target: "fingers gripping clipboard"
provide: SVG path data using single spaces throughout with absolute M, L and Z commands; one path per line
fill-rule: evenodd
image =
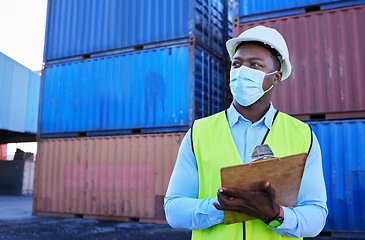
M 221 168 L 221 179 L 222 187 L 239 189 L 249 191 L 259 191 L 263 181 L 269 181 L 272 188 L 274 188 L 276 192 L 276 201 L 279 205 L 291 207 L 294 207 L 296 204 L 305 165 L 308 154 L 306 153 L 299 154 L 279 158 L 278 157 L 255 161 L 249 163 Z M 255 219 L 255 217 L 231 211 L 224 211 L 224 223 L 229 224 L 237 222 L 241 222 Z

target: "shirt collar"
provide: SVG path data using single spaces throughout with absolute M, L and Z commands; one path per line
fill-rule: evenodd
M 227 110 L 228 120 L 230 127 L 231 127 L 235 124 L 241 120 L 248 122 L 250 122 L 250 121 L 246 119 L 237 111 L 232 102 L 230 106 Z M 261 119 L 255 123 L 253 124 L 257 125 L 261 123 L 262 122 L 270 129 L 271 129 L 274 117 L 277 111 L 274 107 L 272 103 L 270 103 L 270 105 L 269 109 Z

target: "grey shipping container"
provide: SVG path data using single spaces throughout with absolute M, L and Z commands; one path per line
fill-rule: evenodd
M 33 195 L 34 178 L 35 166 L 35 161 L 27 160 L 17 160 L 9 161 L 5 160 L 0 162 L 0 195 Z
M 40 137 L 63 137 L 159 132 L 182 131 L 187 130 L 195 119 L 207 116 L 224 109 L 224 70 L 221 60 L 195 43 L 191 42 L 184 44 L 129 52 L 46 66 L 43 74 L 40 123 Z
M 148 0 L 135 1 L 119 0 L 100 1 L 96 0 L 48 0 L 45 51 L 44 58 L 45 62 L 55 59 L 63 58 L 129 47 L 134 47 L 140 49 L 146 44 L 192 37 L 198 39 L 199 43 L 219 54 L 224 54 L 223 44 L 227 36 L 225 0 L 175 0 L 171 1 L 161 0 L 152 1 Z

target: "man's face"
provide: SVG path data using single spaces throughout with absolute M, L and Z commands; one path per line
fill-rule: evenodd
M 258 70 L 267 73 L 271 73 L 276 71 L 279 69 L 275 69 L 275 57 L 270 51 L 263 47 L 259 45 L 252 43 L 248 43 L 243 45 L 238 49 L 233 58 L 231 65 L 231 69 L 238 68 L 244 66 Z M 262 87 L 265 92 L 268 89 L 273 85 L 279 84 L 282 75 L 281 71 L 271 75 L 266 75 L 263 81 Z

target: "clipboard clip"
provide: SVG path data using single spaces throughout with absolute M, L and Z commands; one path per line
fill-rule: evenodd
M 261 145 L 256 145 L 254 149 L 253 153 L 251 157 L 251 161 L 263 160 L 264 159 L 273 158 L 275 157 L 271 149 L 268 144 L 265 144 Z

